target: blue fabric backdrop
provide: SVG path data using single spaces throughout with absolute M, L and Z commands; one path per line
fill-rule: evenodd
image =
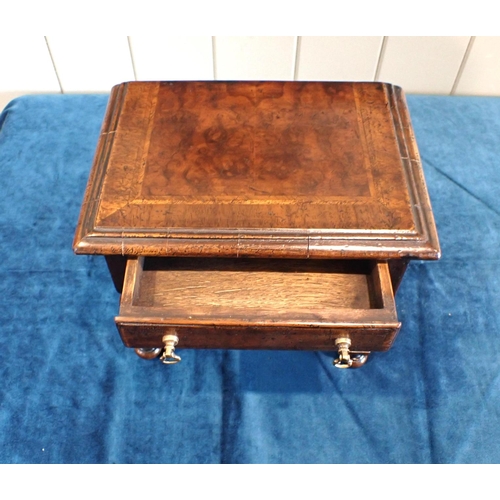
M 334 370 L 328 353 L 245 351 L 184 351 L 182 364 L 172 367 L 142 360 L 123 346 L 113 322 L 119 304 L 103 258 L 73 255 L 72 240 L 107 99 L 104 95 L 25 96 L 11 102 L 0 117 L 0 285 L 2 298 L 0 348 L 0 461 L 4 463 L 490 463 L 500 462 L 500 284 L 498 275 L 500 230 L 500 98 L 410 96 L 408 100 L 441 241 L 443 257 L 438 263 L 413 262 L 398 293 L 398 311 L 404 326 L 391 352 L 376 354 L 362 370 Z

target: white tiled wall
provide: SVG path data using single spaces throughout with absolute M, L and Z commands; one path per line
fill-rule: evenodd
M 208 36 L 192 37 L 181 37 L 157 35 L 145 36 L 133 36 L 129 37 L 131 53 L 137 80 L 212 80 L 214 76 L 212 37 Z
M 214 37 L 215 79 L 220 80 L 293 80 L 295 61 L 297 37 Z
M 409 93 L 428 93 L 449 94 L 452 89 L 468 46 L 470 37 L 438 37 L 430 36 L 426 37 L 411 36 L 407 37 L 387 37 L 382 56 L 378 78 L 382 81 L 387 81 L 398 84 Z
M 471 48 L 469 53 L 461 75 L 456 87 L 456 94 L 473 95 L 500 95 L 500 37 L 488 37 L 476 37 L 471 44 Z
M 27 93 L 66 92 L 108 92 L 114 84 L 131 80 L 170 80 L 196 79 L 240 80 L 245 79 L 268 80 L 381 80 L 401 85 L 407 93 L 486 95 L 500 96 L 500 37 L 444 36 L 440 37 L 337 37 L 291 36 L 269 37 L 189 37 L 154 35 L 144 36 L 89 35 L 85 36 L 0 36 L 0 110 L 13 97 Z
M 32 36 L 21 36 L 17 35 L 11 36 L 0 35 L 0 111 L 12 98 L 28 93 L 55 93 L 60 92 L 58 81 L 44 37 Z
M 108 92 L 114 84 L 124 81 L 134 80 L 133 66 L 127 38 L 105 35 L 96 35 L 83 38 L 79 36 L 53 36 L 47 37 L 47 44 L 50 49 L 55 69 L 59 77 L 62 92 Z
M 371 81 L 375 76 L 380 53 L 382 47 L 383 37 L 323 37 L 305 36 L 299 38 L 296 74 L 296 80 L 344 80 Z

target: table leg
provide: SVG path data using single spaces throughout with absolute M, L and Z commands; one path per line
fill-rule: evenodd
M 389 268 L 393 290 L 394 296 L 398 289 L 405 272 L 409 263 L 409 259 L 398 259 L 396 260 L 392 260 L 388 261 Z
M 125 270 L 126 268 L 127 258 L 123 256 L 119 255 L 110 255 L 106 256 L 106 260 L 113 282 L 118 293 L 122 292 Z

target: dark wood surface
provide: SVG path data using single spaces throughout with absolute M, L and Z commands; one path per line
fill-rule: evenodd
M 109 255 L 191 256 L 319 258 L 438 258 L 440 251 L 430 205 L 403 93 L 397 86 L 378 83 L 297 82 L 133 82 L 115 87 L 112 93 L 75 237 L 74 248 L 77 253 L 99 253 Z
M 125 344 L 132 347 L 159 347 L 164 333 L 174 328 L 179 338 L 179 347 L 220 348 L 316 349 L 335 350 L 335 338 L 344 335 L 352 338 L 352 350 L 383 350 L 390 346 L 399 329 L 387 263 L 351 260 L 339 261 L 308 260 L 171 258 L 167 259 L 129 259 L 121 302 L 120 315 L 115 319 Z
M 395 295 L 400 285 L 407 268 L 410 262 L 408 258 L 404 258 L 400 259 L 393 259 L 388 261 L 390 276 L 391 274 L 391 281 L 394 295 Z
M 173 258 L 169 259 L 147 259 L 142 274 L 139 294 L 135 301 L 138 306 L 159 307 L 169 310 L 177 308 L 187 311 L 194 307 L 204 312 L 204 316 L 213 317 L 213 310 L 231 308 L 232 312 L 238 311 L 257 317 L 268 311 L 275 317 L 283 312 L 287 313 L 291 309 L 307 311 L 312 314 L 335 308 L 369 309 L 377 306 L 379 299 L 375 293 L 371 293 L 371 265 L 365 261 L 327 261 L 260 259 L 209 259 Z
M 125 346 L 132 348 L 153 348 L 162 347 L 162 337 L 174 331 L 179 338 L 178 348 L 180 353 L 184 349 L 224 349 L 283 350 L 336 351 L 335 340 L 341 337 L 351 338 L 352 346 L 351 352 L 377 352 L 389 350 L 393 344 L 399 331 L 400 324 L 375 327 L 366 326 L 343 328 L 329 328 L 321 327 L 315 328 L 272 326 L 221 326 L 215 327 L 208 325 L 197 326 L 189 325 L 177 325 L 173 327 L 154 322 L 141 321 L 135 322 L 119 318 L 117 326 Z
M 106 262 L 114 284 L 116 289 L 120 294 L 122 291 L 125 271 L 127 262 L 127 258 L 123 256 L 119 255 L 106 255 Z

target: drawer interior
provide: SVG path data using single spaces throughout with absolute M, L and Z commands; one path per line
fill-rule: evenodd
M 120 319 L 150 320 L 162 323 L 223 325 L 238 324 L 263 325 L 292 325 L 331 326 L 355 323 L 362 325 L 374 322 L 397 322 L 392 289 L 387 264 L 366 260 L 308 260 L 262 259 L 188 258 L 140 258 L 128 261 L 120 311 Z

